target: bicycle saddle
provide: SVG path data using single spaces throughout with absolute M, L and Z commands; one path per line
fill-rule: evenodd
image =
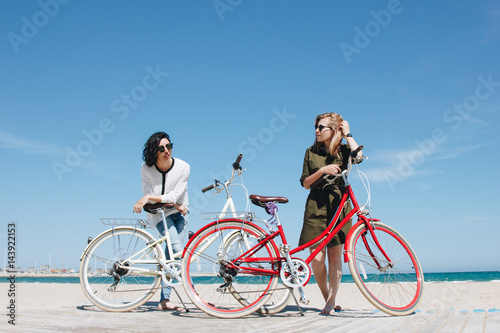
M 153 204 L 149 203 L 145 205 L 144 206 L 143 208 L 146 212 L 154 214 L 158 213 L 159 209 L 164 208 L 170 208 L 174 207 L 174 205 L 170 203 L 155 203 Z
M 265 203 L 270 202 L 283 203 L 287 203 L 288 199 L 284 197 L 272 196 L 271 196 L 249 195 L 249 199 L 250 197 L 252 203 L 258 206 L 262 207 L 266 207 Z

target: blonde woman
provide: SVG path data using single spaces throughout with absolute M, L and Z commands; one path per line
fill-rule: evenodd
M 305 244 L 321 234 L 333 218 L 341 200 L 343 188 L 343 179 L 338 177 L 335 184 L 324 189 L 311 187 L 317 180 L 325 174 L 330 175 L 336 174 L 347 168 L 348 160 L 351 150 L 355 150 L 358 146 L 350 131 L 349 124 L 338 113 L 326 113 L 317 116 L 315 122 L 315 132 L 316 138 L 314 144 L 306 150 L 303 166 L 303 171 L 300 181 L 303 187 L 311 190 L 306 202 L 303 226 L 298 246 Z M 341 311 L 340 305 L 336 304 L 335 300 L 342 276 L 342 248 L 348 232 L 352 225 L 350 220 L 342 229 L 329 243 L 326 248 L 319 252 L 311 263 L 312 269 L 317 283 L 326 302 L 321 314 L 332 314 L 336 311 Z M 351 205 L 348 201 L 343 208 L 338 221 L 342 220 L 351 210 Z M 347 140 L 347 144 L 341 143 L 343 138 Z M 328 257 L 328 270 L 325 262 Z M 315 249 L 313 245 L 311 252 Z M 357 155 L 362 156 L 361 152 Z

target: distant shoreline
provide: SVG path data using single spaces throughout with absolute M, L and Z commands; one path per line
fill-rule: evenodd
M 7 272 L 4 272 L 0 273 L 0 278 L 9 277 L 13 275 L 17 277 L 37 277 L 35 278 L 42 277 L 79 277 L 79 273 L 29 273 L 25 273 Z
M 489 272 L 474 272 L 434 273 L 424 273 L 424 279 L 425 283 L 439 283 L 448 282 L 452 283 L 459 282 L 489 282 L 500 283 L 500 271 L 491 271 Z M 9 282 L 9 278 L 13 275 L 16 279 L 15 283 L 79 283 L 80 273 L 30 273 L 24 272 L 22 273 L 0 272 L 0 284 Z M 349 284 L 355 282 L 350 274 L 344 274 L 341 282 Z M 316 282 L 313 275 L 309 283 L 314 285 Z M 198 277 L 202 278 L 205 276 L 200 276 Z

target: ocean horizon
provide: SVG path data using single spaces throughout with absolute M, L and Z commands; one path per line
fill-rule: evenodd
M 426 283 L 460 282 L 500 282 L 500 271 L 482 271 L 478 272 L 434 272 L 424 273 L 424 279 Z M 48 283 L 69 284 L 80 283 L 79 277 L 71 276 L 67 277 L 61 276 L 26 276 L 20 275 L 15 277 L 16 283 Z M 353 277 L 349 274 L 344 274 L 341 283 L 354 283 Z M 0 283 L 9 283 L 9 277 L 2 276 L 0 279 Z M 313 275 L 309 283 L 310 284 L 315 284 L 316 282 Z

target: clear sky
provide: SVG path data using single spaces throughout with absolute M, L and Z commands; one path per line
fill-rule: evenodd
M 500 114 L 500 1 L 391 1 L 277 1 L 251 0 L 185 1 L 4 1 L 0 3 L 0 177 L 1 265 L 5 259 L 8 221 L 16 221 L 17 264 L 22 267 L 51 264 L 56 267 L 79 269 L 79 258 L 89 236 L 95 236 L 106 229 L 98 218 L 108 217 L 146 218 L 132 214 L 132 206 L 142 195 L 140 172 L 142 147 L 152 132 L 167 131 L 175 144 L 173 155 L 191 164 L 189 191 L 191 206 L 189 229 L 197 230 L 205 224 L 198 213 L 221 210 L 224 197 L 201 194 L 200 190 L 217 178 L 226 179 L 228 164 L 243 152 L 244 182 L 251 194 L 286 196 L 291 201 L 279 209 L 289 242 L 296 246 L 301 228 L 305 201 L 308 193 L 299 184 L 304 153 L 314 140 L 314 117 L 323 112 L 338 112 L 349 121 L 354 138 L 365 147 L 364 154 L 370 158 L 359 167 L 370 177 L 373 216 L 399 230 L 413 246 L 425 271 L 500 270 L 500 224 L 497 216 Z M 243 210 L 246 203 L 239 187 L 234 189 L 237 209 Z M 362 186 L 353 179 L 361 203 L 367 198 Z M 265 217 L 265 211 L 254 207 L 259 216 Z

